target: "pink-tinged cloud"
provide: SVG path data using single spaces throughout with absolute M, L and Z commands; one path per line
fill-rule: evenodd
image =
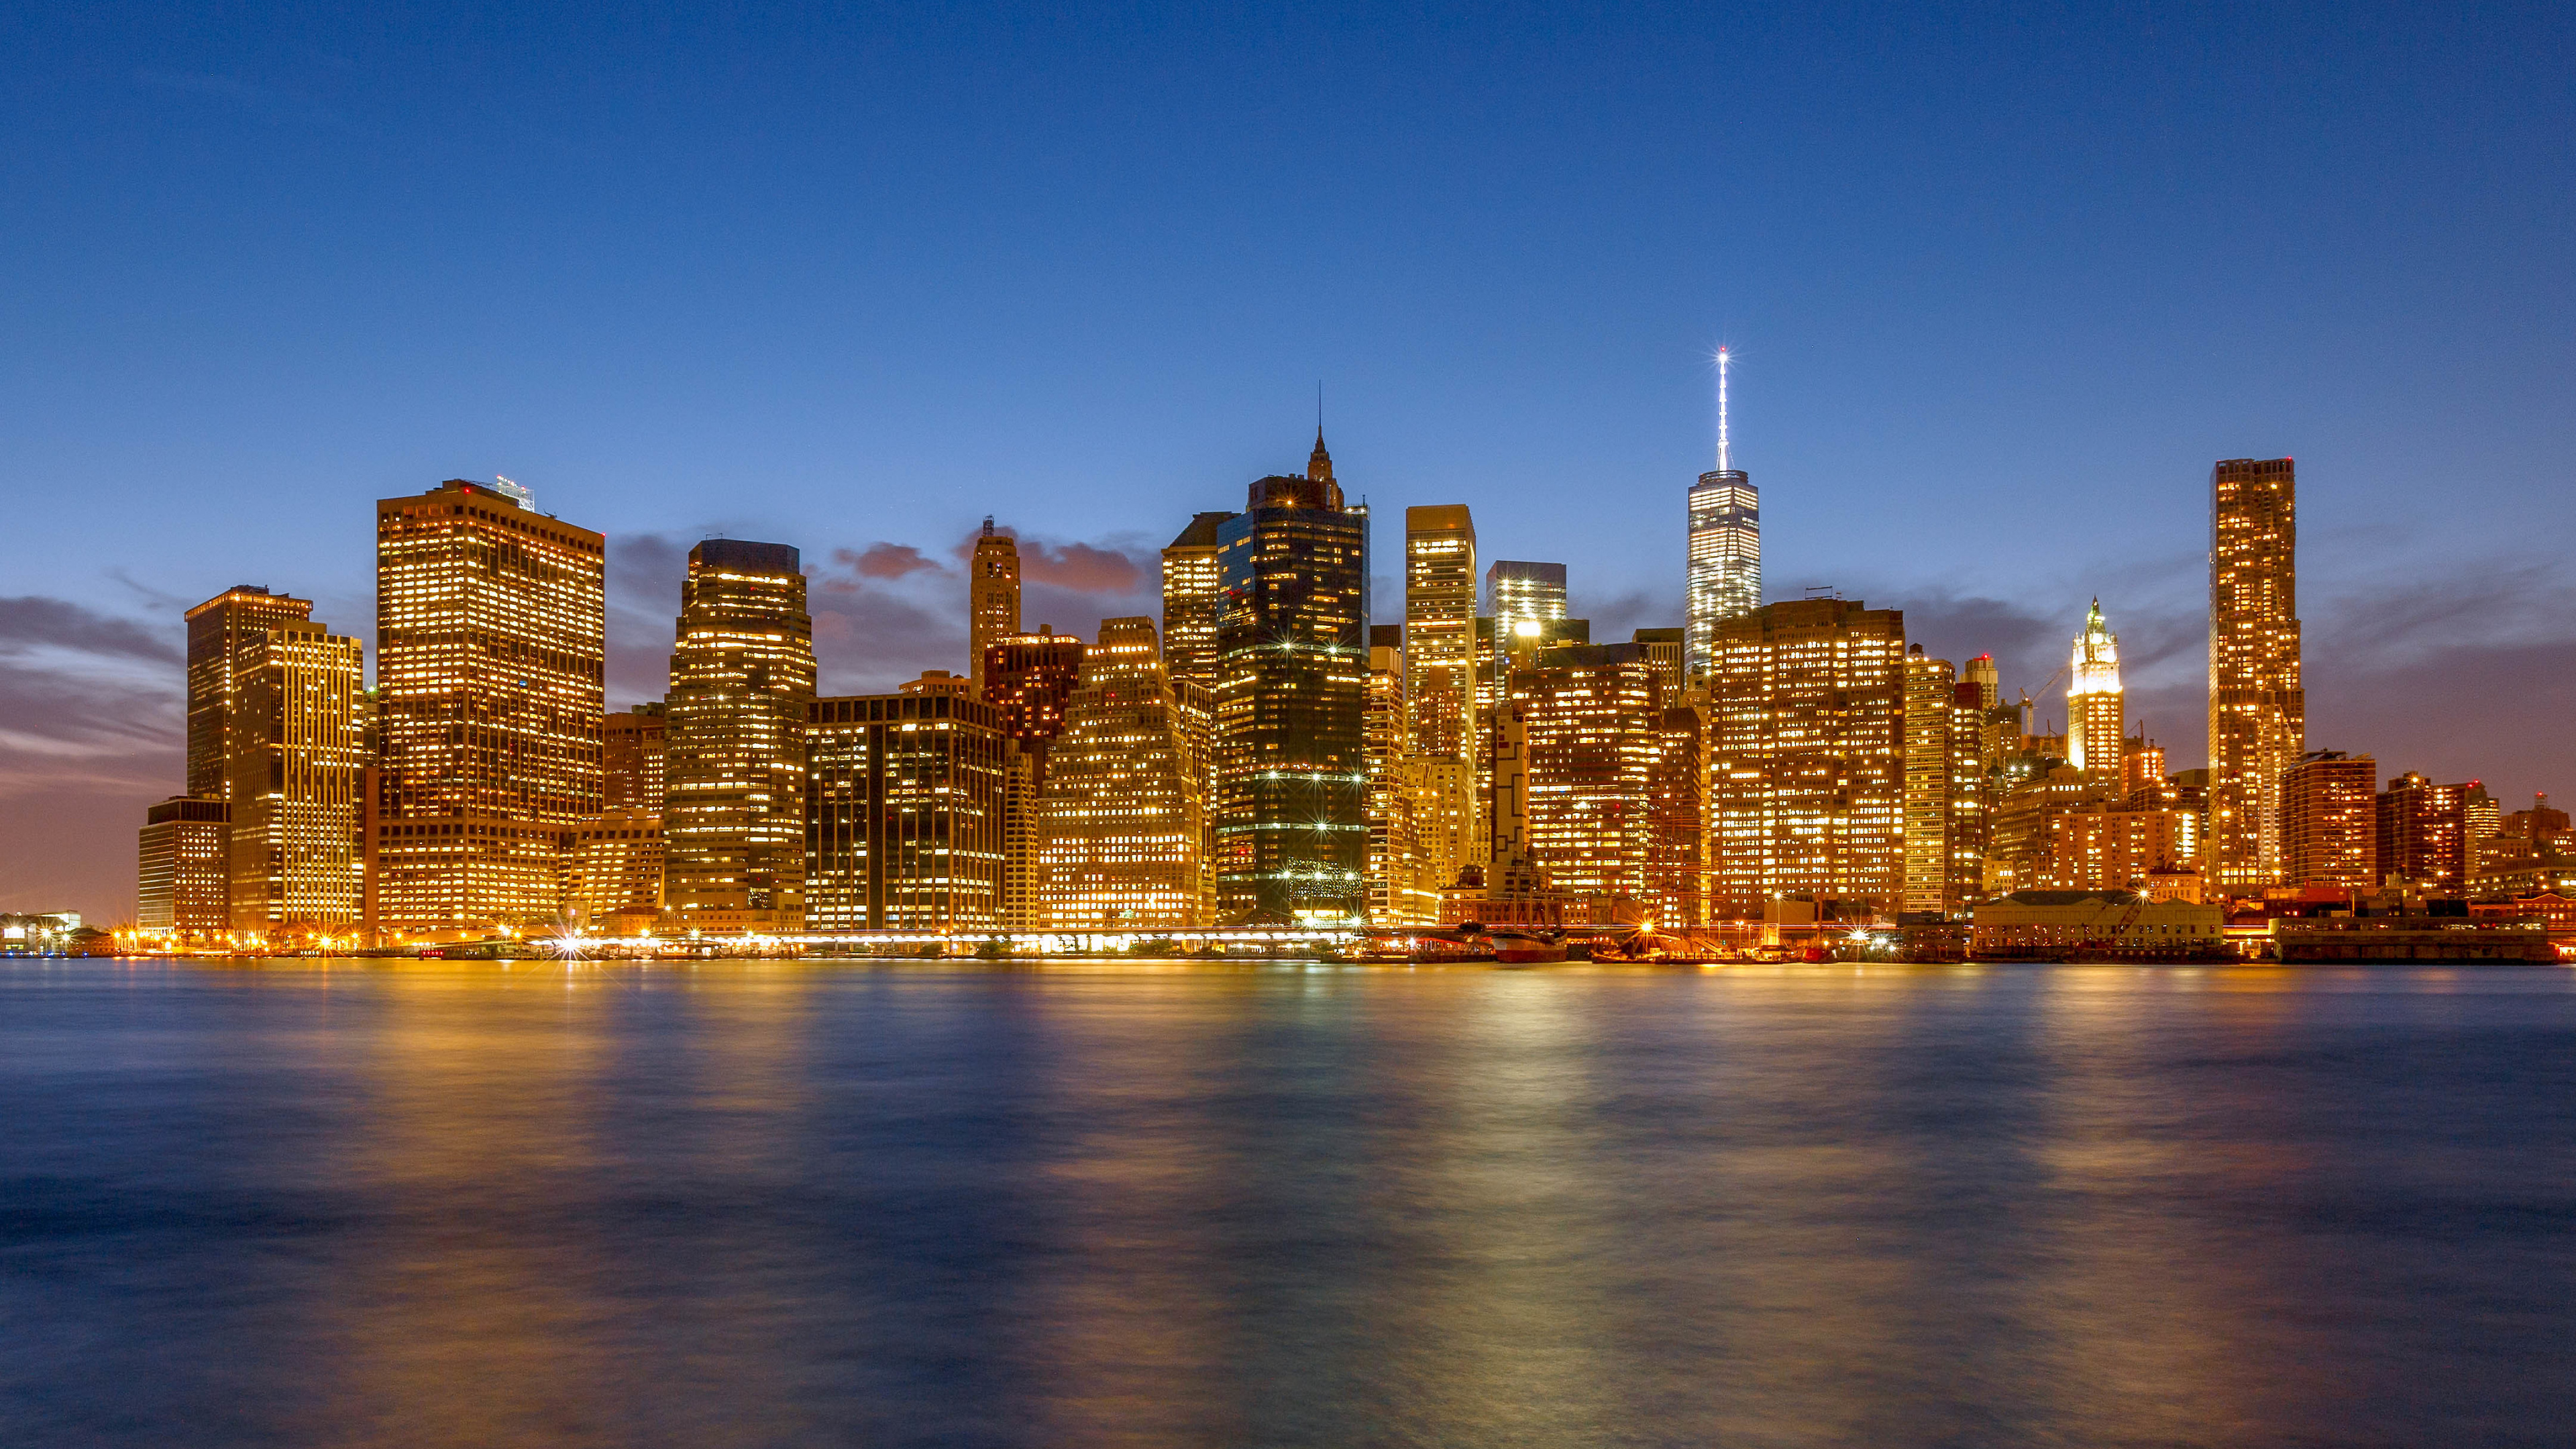
M 834 561 L 858 577 L 885 580 L 898 580 L 923 571 L 940 571 L 942 566 L 924 555 L 914 545 L 877 542 L 858 552 L 844 547 L 833 552 Z
M 1076 541 L 1059 544 L 1019 535 L 1007 527 L 996 530 L 1016 542 L 1023 582 L 1081 594 L 1124 595 L 1136 593 L 1159 569 L 1159 552 L 1139 546 L 1124 547 L 1114 542 L 1097 544 Z M 966 534 L 950 552 L 962 565 L 970 560 L 981 529 Z

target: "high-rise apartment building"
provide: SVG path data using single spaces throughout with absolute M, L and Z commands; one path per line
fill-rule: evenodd
M 2281 781 L 2305 752 L 2304 694 L 2301 676 L 2301 633 L 2295 601 L 2295 474 L 2292 459 L 2220 461 L 2214 468 L 2209 717 L 2209 823 L 2206 874 L 2216 890 L 2242 893 L 2284 881 Z
M 970 680 L 935 670 L 892 695 L 817 698 L 808 709 L 806 920 L 808 931 L 905 930 L 994 930 L 1003 926 L 1005 761 L 1009 745 L 995 708 L 977 698 Z
M 1494 619 L 1498 630 L 1508 635 L 1516 620 L 1559 621 L 1567 616 L 1566 566 L 1561 563 L 1500 560 L 1488 567 L 1485 576 L 1484 614 Z
M 2118 664 L 2116 638 L 2108 629 L 2097 599 L 2093 601 L 2081 633 L 2074 639 L 2067 696 L 2068 763 L 2091 779 L 2118 780 L 2125 733 L 2124 702 Z
M 2479 781 L 2439 784 L 2417 772 L 2409 771 L 2393 778 L 2376 796 L 2370 827 L 2376 850 L 2376 873 L 2371 885 L 2391 876 L 2433 892 L 2456 895 L 2466 890 L 2471 855 L 2468 817 L 2470 801 L 2486 796 Z
M 235 661 L 258 649 L 263 635 L 272 627 L 309 620 L 312 602 L 274 593 L 261 586 L 238 585 L 186 611 L 186 794 L 201 799 L 226 799 L 230 720 L 236 694 Z
M 1746 472 L 1733 468 L 1727 409 L 1727 350 L 1719 349 L 1718 467 L 1700 475 L 1688 494 L 1688 547 L 1686 668 L 1694 680 L 1713 670 L 1716 629 L 1724 621 L 1751 613 L 1761 606 L 1759 497 Z
M 202 939 L 228 930 L 229 807 L 225 800 L 178 796 L 150 806 L 139 837 L 138 926 L 147 933 L 182 939 Z
M 1268 476 L 1249 485 L 1247 508 L 1220 528 L 1220 571 L 1226 603 L 1221 617 L 1216 712 L 1219 914 L 1223 922 L 1357 921 L 1365 911 L 1368 767 L 1364 734 L 1368 605 L 1367 510 L 1346 506 L 1320 435 L 1305 477 Z M 1472 608 L 1472 563 L 1466 591 Z
M 1950 661 L 1927 657 L 1919 644 L 1910 646 L 1904 660 L 1902 912 L 1948 919 L 1958 913 L 1963 903 L 1953 868 L 1953 806 L 1954 794 L 1953 729 L 1958 686 Z
M 1203 857 L 1205 800 L 1185 721 L 1164 674 L 1153 620 L 1133 617 L 1102 620 L 1098 642 L 1082 655 L 1080 685 L 1070 699 L 1041 796 L 1039 854 L 1040 903 L 1047 928 L 1074 931 L 1176 930 L 1203 926 L 1211 903 Z
M 663 808 L 666 786 L 667 706 L 663 701 L 639 702 L 632 710 L 605 715 L 603 730 L 603 809 L 610 811 L 643 811 L 658 815 Z
M 1218 529 L 1234 515 L 1225 511 L 1199 512 L 1162 553 L 1163 647 L 1167 677 L 1175 681 L 1189 681 L 1212 691 L 1216 681 L 1216 640 L 1223 599 L 1218 561 Z
M 2075 807 L 2051 817 L 2048 851 L 2037 865 L 2035 885 L 2045 890 L 2119 890 L 2136 888 L 2160 875 L 2170 875 L 2190 861 L 2189 816 L 2183 811 L 2098 802 Z
M 799 550 L 783 544 L 709 538 L 690 551 L 667 689 L 666 799 L 661 810 L 665 868 L 664 901 L 675 929 L 715 934 L 777 934 L 801 929 L 803 911 L 805 722 L 817 683 L 806 588 Z
M 987 516 L 970 556 L 970 671 L 973 683 L 982 688 L 987 650 L 996 641 L 1021 633 L 1021 563 L 1014 537 L 996 532 L 993 519 Z
M 228 722 L 225 793 L 230 809 L 227 892 L 232 929 L 268 937 L 346 934 L 359 923 L 364 855 L 359 829 L 365 753 L 359 706 L 364 690 L 360 640 L 332 634 L 319 623 L 280 621 L 238 647 L 232 663 L 233 701 Z
M 1475 723 L 1476 539 L 1469 508 L 1464 505 L 1414 506 L 1406 510 L 1405 655 L 1407 696 L 1414 753 L 1470 758 L 1473 748 Z
M 1718 623 L 1711 638 L 1711 796 L 1717 847 L 1712 873 L 1719 911 L 1729 919 L 1758 919 L 1767 900 L 1795 895 L 1842 903 L 1845 910 L 1899 910 L 1903 875 L 1904 628 L 1902 611 L 1868 609 L 1859 601 L 1824 598 L 1776 603 Z
M 2373 804 L 2377 781 L 2375 760 L 2369 755 L 2320 750 L 2307 753 L 2285 773 L 2281 788 L 2283 884 L 2361 890 L 2376 888 L 2379 879 Z
M 1539 652 L 1533 668 L 1514 673 L 1512 695 L 1522 706 L 1526 732 L 1528 854 L 1560 891 L 1647 899 L 1655 768 L 1662 724 L 1655 679 L 1640 646 L 1627 644 L 1561 646 Z
M 563 832 L 601 814 L 603 793 L 604 537 L 537 512 L 487 485 L 454 479 L 424 493 L 377 502 L 380 785 L 374 831 L 376 929 L 401 935 L 470 936 L 549 922 L 558 913 Z

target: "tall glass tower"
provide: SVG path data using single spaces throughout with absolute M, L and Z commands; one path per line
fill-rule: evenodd
M 1688 495 L 1688 584 L 1685 671 L 1693 680 L 1707 676 L 1714 669 L 1713 638 L 1720 622 L 1757 610 L 1761 602 L 1759 519 L 1758 495 L 1745 472 L 1732 468 L 1727 408 L 1727 350 L 1718 352 L 1718 456 L 1716 469 L 1702 473 Z

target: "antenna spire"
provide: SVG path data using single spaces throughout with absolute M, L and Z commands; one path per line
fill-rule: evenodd
M 1718 386 L 1717 396 L 1718 418 L 1717 443 L 1717 468 L 1721 473 L 1731 469 L 1728 411 L 1728 382 L 1729 350 L 1721 345 L 1717 352 Z

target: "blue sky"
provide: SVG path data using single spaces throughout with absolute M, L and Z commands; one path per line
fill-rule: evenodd
M 238 7 L 23 7 L 0 18 L 0 447 L 14 540 L 0 571 L 0 907 L 123 908 L 141 805 L 178 784 L 177 609 L 237 581 L 306 593 L 327 622 L 371 636 L 370 500 L 497 471 L 615 541 L 613 699 L 654 692 L 680 555 L 711 531 L 799 544 L 819 585 L 826 684 L 859 689 L 960 660 L 963 600 L 950 551 L 988 511 L 1047 551 L 1029 617 L 1086 633 L 1103 614 L 1151 611 L 1151 554 L 1197 510 L 1235 506 L 1248 479 L 1303 462 L 1319 379 L 1340 475 L 1375 507 L 1382 579 L 1408 503 L 1470 502 L 1488 555 L 1566 561 L 1577 606 L 1609 630 L 1679 620 L 1682 491 L 1711 454 L 1710 350 L 1735 348 L 1737 458 L 1763 489 L 1769 593 L 1824 586 L 1897 608 L 1936 653 L 1997 652 L 2009 687 L 2038 688 L 2097 593 L 2132 658 L 2133 710 L 2188 763 L 2200 750 L 2208 465 L 2232 455 L 2299 458 L 2312 743 L 2515 793 L 2564 789 L 2576 671 L 2568 459 L 2576 456 L 2571 21 L 2552 8 L 1535 8 L 593 13 L 531 7 Z

